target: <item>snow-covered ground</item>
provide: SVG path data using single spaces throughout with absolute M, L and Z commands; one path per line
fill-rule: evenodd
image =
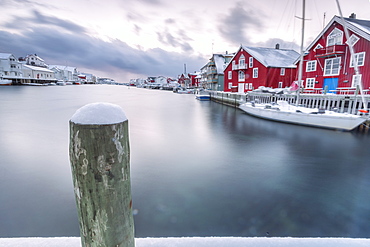
M 135 238 L 136 247 L 298 247 L 366 247 L 370 246 L 370 239 L 331 238 L 261 238 L 224 237 L 188 237 L 184 238 Z M 79 237 L 60 237 L 58 238 L 0 238 L 0 247 L 81 247 L 80 238 Z

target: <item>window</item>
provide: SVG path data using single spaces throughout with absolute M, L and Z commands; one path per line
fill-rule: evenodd
M 319 44 L 314 48 L 314 52 L 316 49 L 322 49 L 324 47 L 320 44 Z
M 239 69 L 243 69 L 246 68 L 245 59 L 244 55 L 241 55 L 239 59 Z
M 353 46 L 358 42 L 360 38 L 353 34 L 352 34 L 348 40 L 346 42 L 349 46 Z
M 245 83 L 245 90 L 248 90 L 249 88 L 249 83 Z
M 232 62 L 232 69 L 235 70 L 236 68 L 236 63 L 234 59 Z
M 228 79 L 232 79 L 232 71 L 228 71 Z
M 253 84 L 251 83 L 249 83 L 249 90 L 253 90 Z
M 258 68 L 254 68 L 253 71 L 253 78 L 258 78 Z
M 352 79 L 352 83 L 351 87 L 355 88 L 356 87 L 359 85 L 360 85 L 362 77 L 362 75 L 360 74 L 358 75 L 353 75 Z
M 281 68 L 280 73 L 280 75 L 284 76 L 285 74 L 285 68 Z
M 283 82 L 278 82 L 278 88 L 282 88 L 283 86 Z
M 249 68 L 253 68 L 253 57 L 249 57 Z
M 357 66 L 362 66 L 364 65 L 365 53 L 366 52 L 362 52 L 354 54 L 354 58 L 356 62 Z M 352 55 L 351 58 L 350 67 L 354 67 L 354 62 L 353 64 Z
M 239 71 L 239 76 L 238 80 L 239 82 L 244 81 L 245 81 L 245 75 L 244 71 Z
M 324 75 L 325 76 L 335 75 L 339 75 L 340 67 L 340 62 L 341 60 L 339 56 L 338 58 L 334 58 L 328 59 L 325 60 Z
M 336 28 L 328 35 L 327 40 L 327 46 L 331 46 L 340 44 L 344 43 L 342 42 L 343 38 L 343 32 L 340 30 Z
M 232 87 L 232 83 L 228 83 L 228 89 L 231 89 Z
M 306 81 L 306 88 L 314 88 L 315 84 L 315 78 L 307 78 Z
M 308 61 L 306 64 L 306 72 L 309 72 L 316 71 L 316 66 L 317 62 L 315 61 Z

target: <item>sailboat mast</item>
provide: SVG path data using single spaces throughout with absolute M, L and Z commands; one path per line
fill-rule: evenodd
M 299 84 L 301 82 L 302 78 L 303 63 L 304 51 L 304 39 L 305 21 L 305 0 L 303 0 L 302 13 L 302 27 L 301 38 L 300 55 L 300 61 L 298 75 L 298 80 Z M 300 84 L 298 85 L 301 86 Z
M 303 65 L 304 49 L 304 39 L 305 21 L 305 0 L 303 0 L 302 3 L 302 25 L 301 38 L 300 55 L 300 59 L 298 71 L 298 84 L 297 99 L 296 103 L 298 106 L 299 102 L 299 95 L 301 86 L 302 76 Z

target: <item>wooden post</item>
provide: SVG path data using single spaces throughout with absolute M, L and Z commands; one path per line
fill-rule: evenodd
M 104 103 L 97 103 L 87 105 L 77 110 L 70 121 L 70 144 L 69 149 L 75 195 L 79 218 L 81 241 L 83 247 L 134 247 L 134 225 L 132 211 L 131 186 L 130 179 L 128 120 L 120 107 L 112 104 Z

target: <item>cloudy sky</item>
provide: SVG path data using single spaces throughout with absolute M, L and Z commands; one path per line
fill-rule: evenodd
M 167 0 L 0 0 L 0 52 L 10 53 L 22 58 L 28 54 L 37 54 L 49 64 L 67 65 L 77 67 L 81 72 L 92 73 L 100 77 L 110 77 L 121 82 L 126 82 L 131 78 L 143 78 L 160 75 L 174 77 L 184 72 L 184 63 L 188 72 L 199 71 L 213 53 L 235 52 L 241 44 L 248 46 L 274 47 L 279 42 L 281 48 L 294 49 L 298 51 L 300 42 L 301 21 L 294 16 L 302 16 L 301 0 L 187 0 L 183 1 Z M 323 27 L 335 15 L 339 15 L 335 0 L 308 0 L 306 11 L 306 45 L 319 34 Z M 370 19 L 370 0 L 340 0 L 344 17 L 356 12 L 358 19 Z

